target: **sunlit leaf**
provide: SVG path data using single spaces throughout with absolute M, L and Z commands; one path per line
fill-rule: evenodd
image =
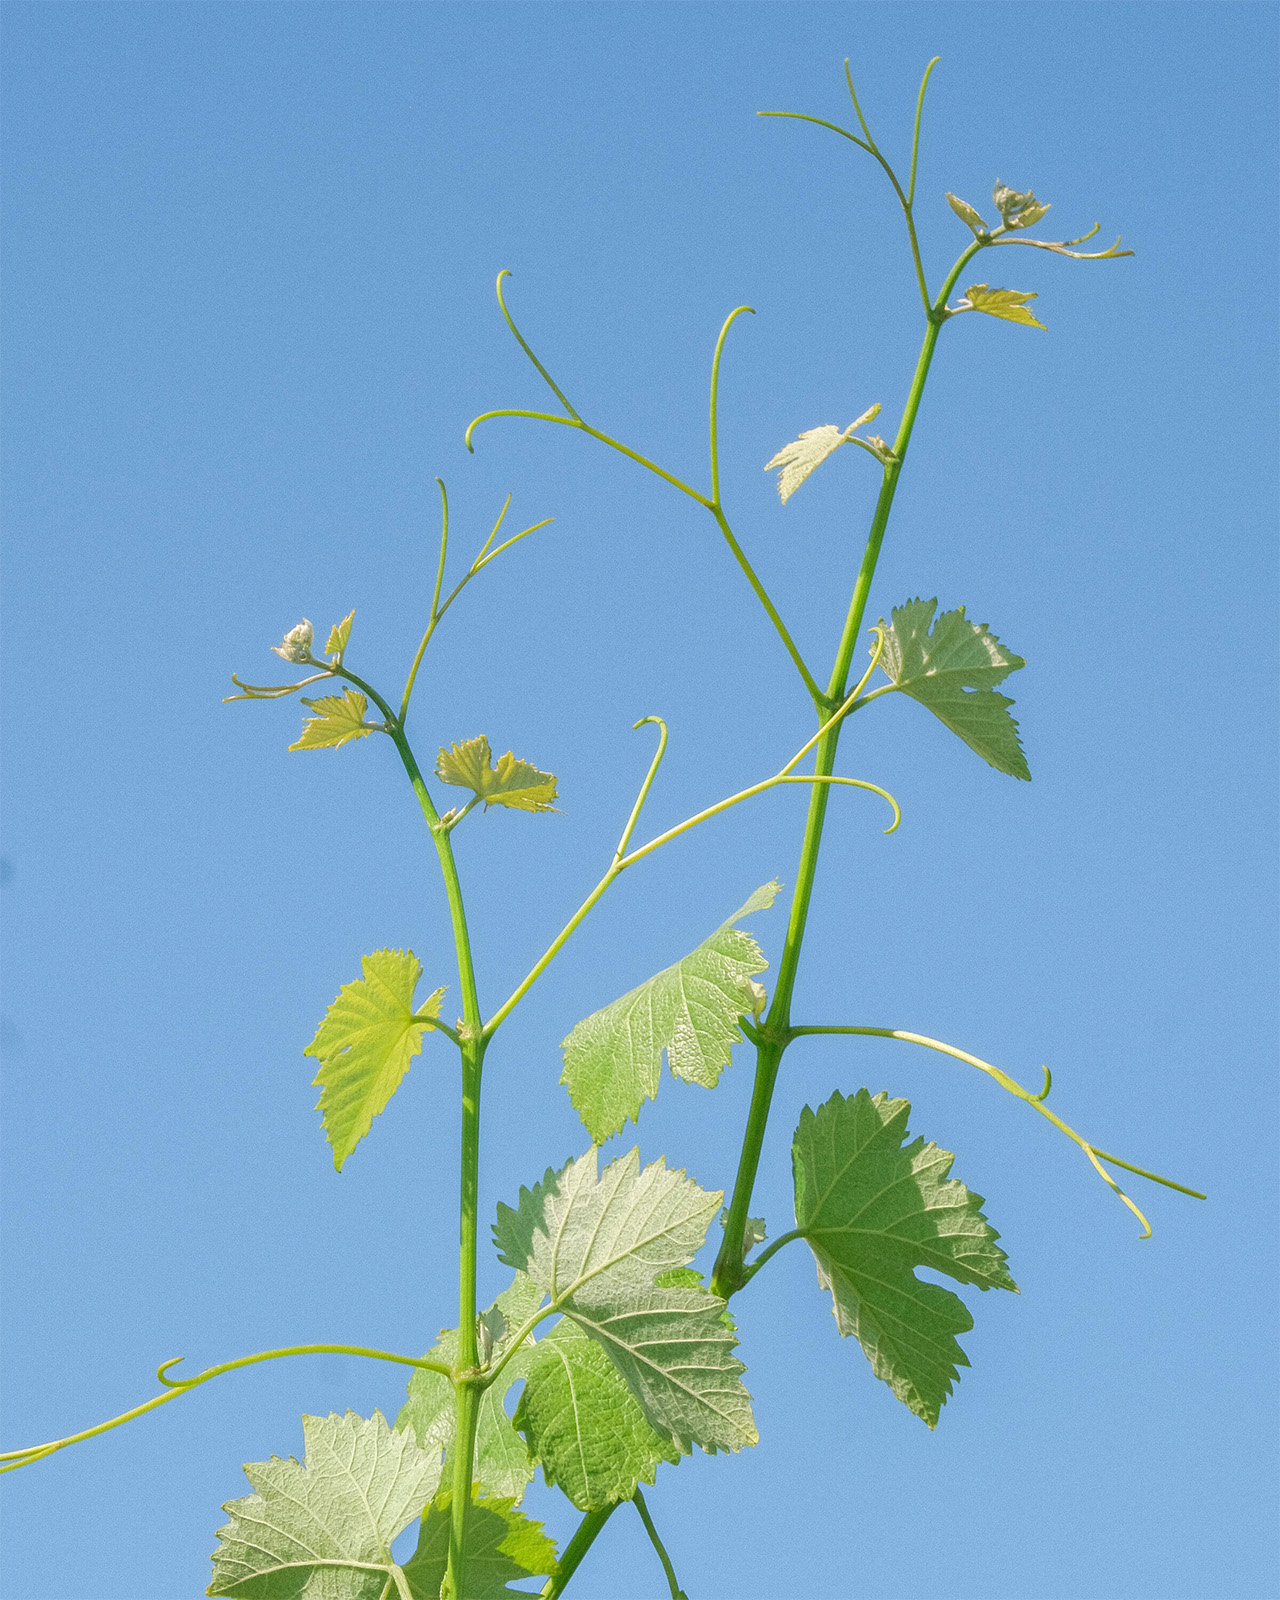
M 318 1105 L 338 1170 L 391 1098 L 421 1047 L 421 1037 L 439 1014 L 444 988 L 436 989 L 415 1012 L 412 998 L 423 968 L 411 951 L 383 950 L 362 958 L 363 978 L 343 986 L 304 1053 L 322 1062 L 313 1084 L 323 1086 Z
M 653 1429 L 684 1453 L 695 1443 L 711 1452 L 754 1444 L 757 1438 L 733 1331 L 723 1322 L 724 1301 L 699 1289 L 657 1286 L 655 1277 L 687 1264 L 703 1243 L 708 1225 L 719 1209 L 722 1193 L 709 1193 L 660 1161 L 641 1170 L 636 1150 L 620 1158 L 598 1175 L 595 1149 L 521 1193 L 518 1209 L 499 1205 L 495 1235 L 501 1258 L 545 1288 L 555 1305 L 601 1346 L 638 1401 Z
M 881 407 L 875 404 L 843 430 L 833 425 L 824 425 L 801 433 L 798 439 L 782 448 L 764 467 L 766 472 L 779 468 L 778 491 L 784 504 L 810 474 L 841 445 L 849 441 L 857 429 L 877 416 Z
M 557 796 L 557 781 L 554 775 L 543 772 L 509 752 L 493 763 L 488 739 L 483 735 L 440 751 L 436 769 L 438 775 L 444 783 L 468 788 L 488 807 L 495 804 L 533 812 L 554 810 L 551 803 Z
M 433 1497 L 442 1474 L 439 1450 L 420 1450 L 409 1434 L 392 1432 L 379 1412 L 367 1420 L 347 1411 L 346 1416 L 304 1417 L 305 1461 L 277 1458 L 244 1466 L 255 1494 L 223 1506 L 231 1520 L 217 1532 L 221 1542 L 213 1557 L 213 1577 L 206 1593 L 241 1600 L 381 1600 L 394 1573 L 390 1544 Z
M 940 615 L 929 630 L 938 602 L 915 599 L 893 609 L 891 625 L 880 621 L 885 637 L 879 664 L 895 687 L 919 701 L 997 770 L 1027 781 L 1030 777 L 1015 721 L 1007 709 L 1015 702 L 993 688 L 1026 662 L 1006 648 L 985 626 L 966 619 L 964 606 Z
M 773 881 L 757 890 L 748 901 L 688 956 L 578 1024 L 563 1042 L 564 1062 L 561 1080 L 593 1139 L 599 1143 L 637 1116 L 643 1103 L 658 1093 L 663 1050 L 673 1075 L 712 1088 L 731 1059 L 731 1047 L 742 1039 L 737 1019 L 754 1011 L 757 999 L 749 981 L 769 964 L 752 936 L 734 926 L 739 920 L 769 907 L 782 886 Z
M 987 284 L 974 284 L 965 290 L 965 299 L 959 303 L 960 308 L 967 308 L 1019 324 L 1045 329 L 1045 325 L 1038 321 L 1027 307 L 1027 302 L 1039 296 L 1033 292 L 1022 292 L 1005 289 L 991 289 Z
M 862 1090 L 849 1099 L 838 1092 L 816 1112 L 803 1108 L 793 1147 L 797 1226 L 816 1255 L 820 1286 L 831 1291 L 838 1332 L 857 1337 L 875 1372 L 913 1412 L 933 1428 L 958 1376 L 957 1368 L 969 1364 L 954 1336 L 974 1326 L 968 1309 L 954 1293 L 915 1276 L 916 1267 L 934 1270 L 965 1284 L 1016 1290 L 994 1232 L 981 1212 L 982 1198 L 947 1177 L 955 1157 L 920 1138 L 906 1145 L 909 1102 Z
M 659 1461 L 679 1461 L 679 1451 L 657 1434 L 604 1350 L 570 1318 L 564 1317 L 540 1343 L 528 1364 L 525 1387 L 515 1413 L 514 1425 L 524 1435 L 531 1456 L 542 1465 L 547 1484 L 560 1488 L 579 1510 L 588 1511 L 630 1498 L 638 1483 L 653 1484 Z
M 987 225 L 975 208 L 948 191 L 946 198 L 952 210 L 976 235 L 984 234 L 989 231 Z
M 502 1600 L 514 1596 L 528 1597 L 530 1590 L 508 1586 L 553 1572 L 556 1562 L 555 1544 L 542 1532 L 542 1525 L 514 1510 L 510 1500 L 474 1497 L 467 1516 L 465 1600 Z M 443 1491 L 423 1516 L 417 1549 L 403 1569 L 413 1600 L 438 1600 L 447 1565 L 452 1511 L 452 1494 Z
M 342 621 L 332 627 L 325 650 L 326 655 L 331 656 L 336 655 L 340 662 L 349 640 L 354 616 L 354 609 Z
M 367 704 L 366 696 L 349 688 L 340 696 L 326 696 L 311 700 L 303 699 L 301 703 L 318 714 L 305 723 L 300 739 L 288 747 L 291 751 L 336 747 L 377 730 L 380 725 L 364 721 Z

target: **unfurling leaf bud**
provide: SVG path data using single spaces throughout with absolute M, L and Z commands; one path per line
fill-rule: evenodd
M 985 234 L 989 231 L 985 222 L 976 209 L 952 193 L 947 192 L 946 198 L 953 212 L 979 237 Z
M 743 983 L 749 999 L 751 1013 L 757 1020 L 761 1017 L 767 1004 L 767 995 L 765 987 L 760 983 L 750 978 L 746 978 Z
M 1045 203 L 1038 202 L 1033 191 L 1019 192 L 997 181 L 993 191 L 993 199 L 1007 227 L 1012 229 L 1029 227 L 1043 218 L 1050 207 Z
M 311 660 L 311 648 L 314 636 L 312 624 L 305 619 L 286 634 L 280 645 L 272 647 L 273 651 L 285 661 L 296 664 L 305 664 Z

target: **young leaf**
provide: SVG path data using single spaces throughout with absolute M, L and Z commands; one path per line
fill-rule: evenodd
M 1016 723 L 1007 709 L 1015 702 L 993 689 L 1026 661 L 1010 651 L 985 626 L 966 619 L 964 606 L 941 614 L 929 631 L 938 602 L 915 599 L 893 609 L 891 626 L 879 621 L 885 637 L 879 663 L 894 686 L 921 703 L 997 770 L 1029 782 L 1030 777 Z
M 433 1496 L 442 1473 L 439 1451 L 421 1451 L 408 1434 L 392 1432 L 377 1411 L 368 1421 L 349 1411 L 345 1416 L 304 1417 L 305 1463 L 276 1457 L 243 1468 L 256 1493 L 223 1506 L 231 1520 L 217 1532 L 221 1542 L 213 1557 L 213 1577 L 206 1593 L 243 1600 L 377 1600 L 388 1591 L 395 1570 L 390 1551 L 391 1543 Z
M 731 1047 L 742 1039 L 737 1020 L 754 1009 L 755 997 L 748 983 L 769 964 L 753 938 L 734 924 L 771 904 L 782 886 L 775 881 L 757 890 L 746 903 L 691 954 L 616 1001 L 580 1022 L 563 1042 L 564 1060 L 561 1081 L 596 1144 L 637 1118 L 643 1102 L 657 1096 L 664 1050 L 673 1075 L 708 1088 L 716 1087 L 722 1069 L 731 1063 Z
M 882 407 L 876 403 L 842 431 L 834 425 L 824 425 L 801 433 L 797 440 L 783 447 L 765 466 L 765 472 L 779 468 L 778 492 L 784 504 L 812 472 L 840 446 L 851 439 L 856 429 L 876 417 Z
M 322 1063 L 312 1084 L 323 1086 L 318 1105 L 338 1170 L 392 1097 L 421 1047 L 421 1037 L 439 1014 L 444 988 L 436 989 L 415 1013 L 412 998 L 423 968 L 411 951 L 383 950 L 362 958 L 363 978 L 343 986 L 305 1052 Z
M 467 1518 L 465 1600 L 504 1600 L 511 1596 L 529 1596 L 530 1590 L 510 1588 L 509 1584 L 552 1573 L 556 1564 L 556 1545 L 542 1533 L 542 1525 L 513 1510 L 511 1500 L 475 1496 Z M 451 1493 L 442 1493 L 423 1514 L 417 1549 L 403 1569 L 413 1600 L 438 1600 L 447 1567 L 451 1520 Z M 316 1600 L 329 1600 L 328 1593 L 316 1596 Z
M 300 739 L 288 747 L 290 751 L 337 747 L 375 731 L 381 725 L 364 721 L 368 701 L 363 694 L 347 688 L 341 696 L 325 696 L 312 700 L 302 699 L 301 703 L 319 714 L 305 723 Z
M 991 289 L 987 284 L 975 284 L 966 289 L 964 299 L 959 303 L 961 308 L 967 308 L 1016 323 L 1046 330 L 1044 325 L 1027 309 L 1027 301 L 1039 297 L 1033 292 L 1022 292 L 1005 289 Z
M 326 656 L 337 656 L 339 664 L 345 651 L 350 636 L 354 615 L 353 609 L 342 621 L 332 627 L 325 649 Z
M 531 1456 L 541 1463 L 548 1486 L 558 1486 L 580 1511 L 596 1510 L 631 1497 L 638 1483 L 653 1484 L 659 1461 L 678 1462 L 680 1453 L 653 1430 L 639 1405 L 601 1347 L 566 1316 L 540 1343 L 529 1363 L 525 1387 L 515 1413 L 514 1426 L 524 1435 Z
M 543 772 L 509 752 L 493 764 L 488 740 L 483 736 L 451 746 L 449 752 L 441 748 L 435 770 L 444 783 L 469 788 L 487 808 L 495 804 L 533 812 L 554 810 L 551 803 L 557 796 L 555 775 Z
M 695 1442 L 707 1450 L 736 1449 L 757 1442 L 749 1397 L 738 1376 L 745 1368 L 732 1354 L 737 1339 L 722 1319 L 724 1301 L 698 1289 L 657 1287 L 655 1276 L 687 1264 L 700 1246 L 722 1200 L 658 1161 L 640 1171 L 637 1150 L 618 1159 L 598 1176 L 596 1148 L 529 1190 L 522 1188 L 518 1210 L 499 1205 L 495 1234 L 501 1259 L 546 1289 L 555 1304 L 603 1348 L 642 1407 L 652 1428 L 686 1454 Z
M 989 232 L 987 225 L 976 209 L 960 198 L 948 192 L 946 198 L 953 212 L 973 231 L 976 236 Z
M 1015 229 L 1030 227 L 1043 218 L 1051 204 L 1038 202 L 1032 191 L 1019 192 L 997 181 L 993 189 L 993 200 L 999 211 L 1006 226 Z
M 524 1444 L 507 1415 L 503 1401 L 512 1385 L 526 1376 L 535 1353 L 534 1339 L 529 1335 L 523 1348 L 513 1356 L 498 1380 L 482 1391 L 477 1420 L 475 1477 L 484 1491 L 518 1505 L 535 1470 Z M 411 1429 L 422 1449 L 450 1449 L 454 1438 L 456 1422 L 453 1385 L 443 1375 L 417 1368 L 408 1384 L 408 1398 L 396 1420 L 396 1429 Z M 480 1318 L 493 1341 L 489 1364 L 495 1364 L 506 1352 L 512 1338 L 545 1300 L 544 1292 L 520 1272 L 511 1285 Z M 452 1365 L 457 1354 L 457 1331 L 444 1329 L 428 1358 Z
M 954 1336 L 974 1326 L 965 1304 L 950 1291 L 915 1277 L 914 1267 L 930 1268 L 963 1283 L 1016 1290 L 994 1232 L 981 1212 L 982 1198 L 947 1177 L 955 1156 L 919 1138 L 906 1146 L 909 1103 L 862 1089 L 849 1099 L 838 1092 L 816 1112 L 804 1107 L 793 1145 L 797 1225 L 816 1256 L 820 1286 L 830 1290 L 839 1333 L 857 1337 L 875 1372 L 913 1412 L 933 1428 L 958 1376 L 957 1366 L 969 1364 Z

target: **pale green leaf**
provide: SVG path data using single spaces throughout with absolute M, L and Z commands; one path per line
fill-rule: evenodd
M 898 1398 L 933 1428 L 958 1376 L 957 1367 L 969 1364 L 955 1337 L 974 1325 L 966 1306 L 954 1293 L 916 1277 L 914 1268 L 932 1269 L 965 1284 L 1016 1290 L 994 1232 L 981 1212 L 982 1198 L 948 1177 L 954 1155 L 920 1139 L 906 1145 L 909 1102 L 862 1090 L 848 1099 L 838 1092 L 816 1112 L 803 1108 L 793 1147 L 797 1226 L 816 1255 L 820 1286 L 830 1290 L 839 1333 L 858 1337 L 877 1377 L 888 1383 Z
M 357 738 L 365 737 L 379 728 L 379 724 L 364 722 L 367 700 L 363 694 L 347 688 L 341 696 L 325 696 L 310 700 L 303 698 L 301 703 L 318 714 L 305 722 L 302 734 L 298 741 L 288 747 L 290 751 L 337 747 Z
M 223 1506 L 231 1520 L 219 1530 L 209 1595 L 246 1600 L 380 1600 L 395 1569 L 390 1552 L 391 1543 L 433 1497 L 441 1475 L 440 1452 L 420 1449 L 409 1434 L 392 1432 L 379 1412 L 366 1421 L 349 1411 L 345 1416 L 304 1417 L 305 1463 L 276 1457 L 243 1468 L 256 1493 Z
M 679 1452 L 652 1429 L 641 1408 L 602 1348 L 567 1316 L 540 1342 L 528 1368 L 525 1385 L 513 1422 L 524 1436 L 531 1456 L 541 1463 L 547 1484 L 561 1489 L 579 1510 L 594 1510 L 631 1497 L 638 1483 L 653 1484 L 659 1461 L 678 1462 Z
M 946 198 L 953 212 L 973 231 L 975 235 L 984 234 L 989 231 L 985 222 L 976 209 L 963 200 L 948 191 Z
M 723 1194 L 709 1193 L 660 1161 L 640 1170 L 637 1150 L 617 1159 L 598 1177 L 596 1148 L 529 1190 L 522 1188 L 518 1210 L 500 1204 L 495 1233 L 501 1259 L 529 1276 L 552 1296 L 553 1303 L 601 1345 L 642 1407 L 651 1427 L 685 1453 L 696 1443 L 709 1451 L 740 1448 L 757 1440 L 748 1397 L 739 1379 L 744 1366 L 732 1354 L 737 1339 L 722 1319 L 724 1301 L 701 1290 L 655 1286 L 655 1276 L 686 1265 L 700 1247 Z
M 510 751 L 493 763 L 488 738 L 483 735 L 440 751 L 435 772 L 447 784 L 468 788 L 488 807 L 495 804 L 535 812 L 555 810 L 551 803 L 557 796 L 557 781 L 554 775 L 541 771 L 529 763 L 515 758 Z
M 343 986 L 304 1053 L 322 1062 L 313 1084 L 323 1086 L 318 1106 L 338 1171 L 358 1142 L 369 1132 L 373 1118 L 385 1108 L 421 1047 L 421 1037 L 439 1014 L 444 988 L 436 989 L 415 1012 L 412 998 L 423 968 L 411 951 L 383 950 L 362 958 L 363 978 Z
M 893 609 L 891 626 L 879 621 L 885 636 L 880 665 L 895 687 L 921 703 L 997 770 L 1026 781 L 1030 778 L 1016 723 L 1008 711 L 1013 701 L 993 689 L 1011 673 L 1024 667 L 1025 660 L 1008 650 L 988 628 L 967 619 L 964 606 L 941 614 L 929 630 L 938 602 L 915 599 Z
M 510 1596 L 529 1596 L 529 1589 L 512 1589 L 508 1584 L 526 1582 L 530 1577 L 550 1574 L 556 1566 L 555 1544 L 542 1533 L 542 1525 L 514 1510 L 510 1500 L 474 1497 L 467 1517 L 465 1600 L 503 1600 Z M 452 1495 L 444 1491 L 423 1515 L 417 1549 L 403 1569 L 414 1600 L 438 1600 L 447 1565 L 451 1520 Z
M 536 1349 L 531 1334 L 505 1367 L 500 1378 L 483 1391 L 477 1417 L 475 1477 L 484 1491 L 518 1504 L 535 1470 L 525 1446 L 506 1413 L 504 1400 L 511 1387 L 526 1375 Z M 411 1429 L 421 1447 L 450 1450 L 456 1433 L 455 1388 L 444 1375 L 418 1368 L 408 1384 L 408 1398 L 396 1420 L 396 1429 Z M 520 1272 L 513 1283 L 479 1319 L 492 1342 L 488 1364 L 495 1365 L 505 1355 L 512 1339 L 546 1299 L 543 1291 Z M 452 1366 L 457 1355 L 457 1331 L 447 1328 L 427 1357 Z
M 594 1141 L 599 1143 L 638 1116 L 642 1103 L 658 1094 L 664 1048 L 672 1074 L 711 1089 L 731 1060 L 731 1047 L 742 1039 L 737 1019 L 753 1011 L 757 1000 L 749 981 L 769 965 L 753 937 L 734 926 L 739 920 L 771 905 L 781 886 L 775 881 L 756 891 L 748 902 L 687 957 L 578 1024 L 562 1044 L 564 1059 L 561 1081 Z
M 876 403 L 842 431 L 834 425 L 824 425 L 801 433 L 798 439 L 783 447 L 765 466 L 765 472 L 779 469 L 778 492 L 784 504 L 811 473 L 841 445 L 849 441 L 858 428 L 878 415 L 881 407 Z
M 1032 191 L 1019 192 L 997 181 L 993 189 L 993 200 L 1000 212 L 1006 226 L 1015 229 L 1030 227 L 1043 218 L 1051 204 L 1038 202 Z
M 355 612 L 353 609 L 342 621 L 332 627 L 326 646 L 325 653 L 329 656 L 337 656 L 340 663 L 350 637 Z
M 1038 296 L 1033 292 L 1022 292 L 1005 289 L 991 289 L 987 284 L 976 284 L 968 287 L 960 305 L 998 318 L 1044 330 L 1045 326 L 1027 308 L 1027 303 Z

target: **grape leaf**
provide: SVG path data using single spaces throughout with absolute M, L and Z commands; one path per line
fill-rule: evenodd
M 941 614 L 929 630 L 938 602 L 915 599 L 893 609 L 891 626 L 880 620 L 885 639 L 879 663 L 893 685 L 921 703 L 997 770 L 1029 782 L 1030 777 L 1015 721 L 1008 712 L 1013 701 L 993 688 L 1026 661 L 1010 651 L 983 625 L 966 619 L 964 606 Z
M 1043 218 L 1051 207 L 1049 203 L 1039 203 L 1032 191 L 1019 192 L 998 181 L 993 188 L 993 200 L 1001 214 L 1005 225 L 1011 229 L 1029 228 Z
M 393 1540 L 431 1500 L 442 1474 L 439 1451 L 422 1451 L 407 1434 L 392 1432 L 379 1412 L 366 1421 L 350 1411 L 344 1416 L 304 1417 L 305 1463 L 275 1457 L 243 1468 L 256 1493 L 223 1506 L 232 1520 L 217 1531 L 221 1542 L 213 1556 L 213 1577 L 206 1594 L 245 1600 L 378 1600 L 388 1589 L 396 1567 L 389 1552 Z
M 732 1354 L 737 1339 L 721 1318 L 725 1302 L 699 1289 L 658 1287 L 653 1278 L 688 1263 L 699 1248 L 722 1200 L 659 1161 L 641 1170 L 635 1149 L 598 1174 L 595 1147 L 530 1190 L 522 1188 L 518 1210 L 500 1204 L 495 1232 L 500 1258 L 515 1269 L 526 1273 L 552 1296 L 553 1302 L 603 1348 L 639 1402 L 652 1428 L 686 1454 L 695 1442 L 708 1451 L 739 1448 L 757 1441 L 748 1395 L 738 1376 L 745 1368 Z
M 580 1511 L 596 1510 L 631 1497 L 638 1483 L 653 1484 L 659 1461 L 678 1462 L 680 1454 L 651 1428 L 640 1406 L 601 1347 L 567 1316 L 540 1342 L 528 1366 L 525 1386 L 515 1413 L 514 1425 L 524 1436 L 531 1456 L 541 1463 L 548 1486 L 558 1486 Z
M 784 504 L 813 471 L 841 445 L 850 441 L 857 428 L 874 419 L 882 407 L 876 403 L 843 430 L 829 424 L 802 432 L 797 440 L 783 447 L 765 466 L 765 472 L 779 468 L 778 493 Z
M 769 966 L 754 938 L 734 925 L 743 918 L 770 906 L 782 886 L 775 881 L 762 887 L 691 954 L 578 1024 L 562 1043 L 564 1063 L 560 1081 L 567 1086 L 571 1101 L 597 1144 L 637 1117 L 644 1101 L 657 1096 L 664 1048 L 673 1075 L 708 1088 L 716 1087 L 722 1069 L 731 1063 L 731 1046 L 742 1039 L 737 1019 L 754 1008 L 748 980 Z
M 340 663 L 350 637 L 355 612 L 353 609 L 342 621 L 331 628 L 325 650 L 326 655 L 331 657 L 336 655 Z
M 477 1420 L 475 1477 L 484 1491 L 518 1505 L 535 1470 L 525 1445 L 505 1412 L 504 1399 L 511 1386 L 525 1377 L 536 1352 L 531 1334 L 505 1367 L 499 1380 L 482 1391 Z M 450 1449 L 456 1432 L 455 1391 L 446 1376 L 418 1368 L 408 1384 L 408 1398 L 396 1420 L 396 1429 L 411 1429 L 421 1448 Z M 489 1360 L 494 1365 L 506 1352 L 512 1338 L 541 1305 L 546 1295 L 523 1274 L 517 1274 L 514 1282 L 479 1319 L 492 1342 Z M 457 1355 L 457 1330 L 445 1329 L 428 1357 L 452 1366 Z
M 488 738 L 483 735 L 460 744 L 456 743 L 447 751 L 441 747 L 436 767 L 437 776 L 447 784 L 470 788 L 487 809 L 494 804 L 534 812 L 555 810 L 551 803 L 557 796 L 557 781 L 554 775 L 541 771 L 527 762 L 516 759 L 510 751 L 493 763 Z
M 503 1600 L 509 1596 L 529 1596 L 529 1590 L 509 1588 L 508 1584 L 555 1571 L 556 1545 L 542 1533 L 542 1525 L 513 1510 L 511 1500 L 474 1497 L 467 1517 L 465 1600 Z M 447 1565 L 451 1519 L 452 1494 L 444 1491 L 423 1515 L 417 1550 L 402 1569 L 414 1600 L 438 1600 Z
M 378 730 L 380 724 L 364 722 L 367 705 L 366 696 L 349 688 L 340 696 L 325 696 L 312 700 L 302 699 L 301 703 L 319 714 L 306 721 L 300 739 L 288 747 L 289 751 L 337 747 Z
M 946 198 L 953 212 L 977 235 L 984 234 L 989 231 L 985 222 L 976 209 L 963 200 L 947 191 Z
M 324 1131 L 333 1149 L 335 1168 L 339 1170 L 358 1142 L 369 1132 L 373 1117 L 381 1113 L 400 1084 L 414 1056 L 420 1052 L 422 1033 L 433 1026 L 432 1019 L 438 1016 L 444 988 L 434 991 L 417 1011 L 413 1010 L 413 994 L 423 969 L 412 951 L 382 950 L 362 958 L 363 978 L 343 986 L 304 1053 L 322 1062 L 312 1085 L 323 1086 L 317 1108 L 323 1112 Z
M 969 1364 L 954 1336 L 974 1326 L 965 1304 L 950 1291 L 916 1277 L 914 1267 L 934 1269 L 961 1283 L 1016 1290 L 996 1234 L 982 1213 L 983 1198 L 947 1176 L 955 1156 L 920 1138 L 906 1146 L 909 1103 L 863 1089 L 848 1099 L 838 1092 L 816 1112 L 805 1106 L 792 1144 L 797 1226 L 816 1256 L 820 1286 L 832 1291 L 834 1316 L 841 1336 L 856 1335 L 875 1372 L 913 1412 L 933 1428 L 958 1376 L 957 1366 Z
M 1045 326 L 1026 308 L 1028 300 L 1039 297 L 1033 292 L 1027 293 L 1005 289 L 991 289 L 987 284 L 975 284 L 966 289 L 964 299 L 960 303 L 961 308 L 967 308 L 1017 323 L 1045 330 Z

